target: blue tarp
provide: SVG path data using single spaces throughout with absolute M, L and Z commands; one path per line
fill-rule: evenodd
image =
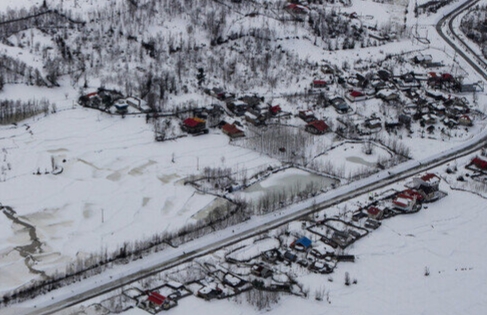
M 309 248 L 310 247 L 312 242 L 309 238 L 306 237 L 302 237 L 295 242 L 296 245 L 299 244 L 306 248 Z

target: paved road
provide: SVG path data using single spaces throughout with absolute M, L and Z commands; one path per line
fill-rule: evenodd
M 213 238 L 203 247 L 195 247 L 188 243 L 181 246 L 181 252 L 186 249 L 186 253 L 171 255 L 155 264 L 132 273 L 118 278 L 114 280 L 110 280 L 93 288 L 81 289 L 76 292 L 70 297 L 59 301 L 43 302 L 44 306 L 22 313 L 29 315 L 44 315 L 51 314 L 116 289 L 167 269 L 237 242 L 245 238 L 251 237 L 315 212 L 320 211 L 347 200 L 378 189 L 427 170 L 472 153 L 483 147 L 487 137 L 485 130 L 481 135 L 457 147 L 421 161 L 411 161 L 390 170 L 336 189 L 326 194 L 316 197 L 317 203 L 311 206 L 304 206 L 300 210 L 277 217 L 269 216 L 265 217 L 257 228 L 253 226 L 243 230 L 229 237 L 221 239 Z M 475 4 L 479 0 L 470 0 L 443 18 L 437 25 L 438 33 L 480 74 L 487 79 L 485 72 L 461 50 L 447 37 L 442 32 L 441 27 L 447 20 L 455 17 L 463 10 Z M 71 290 L 69 286 L 58 290 L 65 292 Z M 130 264 L 135 266 L 145 262 L 137 261 Z M 18 310 L 15 315 L 22 314 Z M 450 30 L 453 23 L 449 22 Z
M 486 72 L 487 68 L 487 63 L 474 52 L 460 37 L 456 35 L 453 26 L 453 20 L 460 14 L 465 10 L 470 8 L 478 3 L 481 0 L 469 0 L 448 14 L 444 16 L 436 26 L 436 29 L 438 33 L 443 39 L 445 41 L 479 74 L 487 81 L 487 76 Z M 443 27 L 446 21 L 448 24 L 448 29 L 451 34 L 461 43 L 463 47 L 458 47 L 454 41 L 452 41 L 450 37 L 443 33 Z M 474 56 L 475 60 L 472 60 L 472 56 Z M 468 53 L 468 56 L 465 51 L 465 49 Z

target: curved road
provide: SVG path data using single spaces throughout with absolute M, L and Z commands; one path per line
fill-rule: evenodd
M 487 70 L 487 63 L 483 59 L 478 57 L 476 53 L 463 41 L 460 37 L 456 35 L 453 27 L 453 23 L 454 19 L 460 15 L 463 11 L 468 9 L 477 4 L 481 0 L 468 0 L 463 4 L 456 9 L 451 12 L 443 17 L 436 26 L 436 29 L 438 33 L 443 39 L 446 42 L 478 73 L 487 81 L 487 75 L 484 71 Z M 456 44 L 448 36 L 443 33 L 443 26 L 447 20 L 448 22 L 448 30 L 463 46 L 462 48 L 458 48 Z M 471 60 L 471 56 L 475 56 L 475 61 Z M 464 50 L 466 50 L 469 52 L 470 56 L 467 55 Z
M 455 148 L 445 151 L 421 161 L 412 161 L 399 165 L 394 168 L 339 188 L 314 198 L 315 202 L 302 202 L 300 210 L 290 211 L 283 210 L 284 214 L 280 216 L 270 215 L 263 217 L 258 227 L 250 225 L 241 224 L 241 232 L 219 240 L 217 236 L 209 237 L 205 247 L 192 242 L 181 245 L 178 251 L 166 254 L 163 259 L 152 265 L 136 271 L 119 277 L 115 280 L 111 279 L 93 288 L 73 285 L 62 288 L 51 293 L 52 299 L 40 299 L 37 308 L 23 313 L 19 310 L 14 311 L 13 314 L 43 315 L 51 314 L 139 280 L 167 269 L 237 242 L 245 238 L 251 237 L 294 220 L 366 193 L 370 192 L 438 166 L 458 158 L 475 152 L 484 146 L 487 136 L 487 130 L 472 139 Z M 476 4 L 479 0 L 470 0 L 448 14 L 437 24 L 436 28 L 441 37 L 459 53 L 481 76 L 487 80 L 487 76 L 481 67 L 451 41 L 442 31 L 442 25 L 448 20 L 450 31 L 453 35 L 452 19 L 466 9 Z M 130 264 L 132 271 L 141 262 L 137 261 Z M 63 297 L 70 290 L 74 290 L 70 297 Z

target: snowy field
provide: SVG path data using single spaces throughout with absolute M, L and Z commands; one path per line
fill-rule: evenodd
M 146 124 L 144 115 L 123 118 L 73 105 L 80 92 L 67 78 L 60 78 L 60 88 L 39 88 L 22 85 L 6 85 L 0 96 L 5 99 L 47 99 L 57 104 L 57 112 L 23 121 L 16 126 L 0 126 L 0 203 L 14 209 L 20 221 L 34 227 L 42 248 L 27 258 L 20 254 L 18 247 L 28 246 L 32 242 L 30 230 L 0 214 L 0 295 L 29 282 L 34 276 L 32 270 L 49 273 L 91 253 L 117 249 L 125 242 L 144 239 L 158 233 L 175 230 L 204 217 L 208 211 L 224 201 L 217 197 L 200 193 L 184 182 L 192 175 L 199 174 L 206 167 L 229 167 L 235 170 L 248 169 L 249 175 L 281 164 L 278 160 L 228 143 L 229 139 L 218 130 L 211 130 L 208 135 L 183 138 L 162 143 L 155 142 L 151 125 Z M 285 296 L 267 314 L 291 314 L 304 311 L 308 314 L 386 314 L 456 314 L 461 311 L 471 314 L 487 313 L 487 303 L 478 298 L 478 292 L 487 291 L 485 261 L 482 251 L 486 246 L 487 229 L 481 224 L 485 221 L 484 200 L 472 194 L 448 190 L 450 196 L 415 215 L 399 217 L 386 221 L 381 228 L 354 245 L 350 251 L 360 257 L 356 264 L 340 264 L 331 282 L 322 277 L 308 276 L 300 278 L 311 290 L 324 289 L 329 293 L 331 303 Z M 383 60 L 387 54 L 419 51 L 445 63 L 444 69 L 466 76 L 466 80 L 475 82 L 480 78 L 461 61 L 452 62 L 453 51 L 434 35 L 433 23 L 442 17 L 441 13 L 431 17 L 419 16 L 420 32 L 431 40 L 431 46 L 407 39 L 376 47 L 329 52 L 313 44 L 298 31 L 301 38 L 279 42 L 283 48 L 311 62 L 325 61 L 338 65 L 348 62 L 354 67 L 359 59 L 370 61 Z M 421 159 L 459 144 L 485 128 L 486 120 L 478 120 L 468 131 L 460 130 L 449 138 L 440 133 L 420 139 L 421 129 L 415 129 L 413 137 L 403 137 L 401 142 L 410 148 L 412 158 Z M 290 169 L 255 184 L 239 194 L 249 199 L 255 199 L 267 191 L 280 191 L 309 183 L 329 185 L 332 181 L 297 169 Z M 388 157 L 389 152 L 377 146 L 371 156 L 363 154 L 361 145 L 345 144 L 317 158 L 324 161 L 333 161 L 348 174 L 373 166 L 379 158 Z M 408 2 L 400 1 L 394 5 L 381 5 L 372 1 L 353 1 L 353 6 L 342 10 L 349 13 L 355 12 L 371 25 L 403 21 Z M 244 302 L 216 301 L 209 303 L 195 297 L 189 297 L 170 313 L 187 314 L 197 308 L 204 313 L 256 314 L 261 313 Z M 289 92 L 284 85 L 280 88 L 256 90 L 295 115 L 302 106 L 279 96 Z M 1 51 L 38 68 L 42 67 L 38 54 L 1 43 Z M 63 0 L 64 9 L 82 12 L 122 1 Z M 41 0 L 1 0 L 0 10 L 43 4 Z M 172 103 L 190 101 L 207 106 L 209 97 L 193 94 L 171 98 Z M 377 101 L 371 100 L 351 107 L 362 107 L 360 114 L 367 117 L 378 110 Z M 359 281 L 355 286 L 345 287 L 342 280 L 346 271 Z M 306 77 L 288 89 L 301 92 L 312 78 Z M 332 107 L 316 112 L 321 117 L 339 117 Z M 333 141 L 328 134 L 320 139 L 320 152 Z M 35 42 L 50 44 L 50 39 L 35 31 Z M 393 67 L 396 74 L 414 70 L 406 64 Z M 413 27 L 416 22 L 409 3 L 407 27 Z M 486 94 L 480 93 L 478 109 L 486 111 Z M 54 164 L 63 168 L 61 175 L 50 174 Z M 96 90 L 97 78 L 90 79 L 90 89 Z M 21 43 L 20 38 L 14 36 L 8 40 L 15 44 Z M 123 314 L 147 314 L 135 309 Z M 336 89 L 329 92 L 343 96 L 343 89 Z M 431 270 L 430 276 L 424 277 L 425 266 Z M 172 21 L 171 27 L 179 26 L 180 21 Z M 255 26 L 263 22 L 256 19 Z
M 336 148 L 314 159 L 314 161 L 319 162 L 334 161 L 334 165 L 336 165 L 337 169 L 343 170 L 344 176 L 350 176 L 358 173 L 358 172 L 370 169 L 374 169 L 377 167 L 377 163 L 381 158 L 386 160 L 391 158 L 391 154 L 386 150 L 379 146 L 373 145 L 372 149 L 372 153 L 368 155 L 364 153 L 364 143 L 345 143 Z
M 22 219 L 34 225 L 42 244 L 42 254 L 35 256 L 38 261 L 36 268 L 40 270 L 51 271 L 73 257 L 99 251 L 103 248 L 112 249 L 118 248 L 124 242 L 149 237 L 154 234 L 177 229 L 187 223 L 196 222 L 191 217 L 212 203 L 215 196 L 198 194 L 190 185 L 184 186 L 185 178 L 208 166 L 215 167 L 222 165 L 221 157 L 225 155 L 225 166 L 256 169 L 279 163 L 249 150 L 228 145 L 228 137 L 219 133 L 196 138 L 190 137 L 163 143 L 155 142 L 153 133 L 143 117 L 131 116 L 124 119 L 76 106 L 62 109 L 58 113 L 25 121 L 16 127 L 6 126 L 1 127 L 2 164 L 7 170 L 0 184 L 0 199 L 4 205 L 12 207 Z M 23 260 L 15 252 L 14 248 L 30 242 L 27 232 L 19 229 L 17 224 L 7 224 L 8 228 L 1 235 L 3 244 L 8 244 L 2 251 L 3 257 L 0 278 L 2 289 L 6 291 L 28 280 Z M 49 174 L 52 170 L 51 158 L 65 170 L 59 175 Z

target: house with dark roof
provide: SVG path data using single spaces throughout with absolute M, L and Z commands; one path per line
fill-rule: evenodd
M 116 107 L 116 112 L 119 114 L 124 114 L 128 112 L 129 103 L 125 100 L 127 99 L 119 99 L 114 103 L 115 109 Z
M 221 288 L 216 284 L 214 283 L 210 283 L 212 284 L 203 287 L 197 292 L 197 296 L 204 299 L 209 300 L 216 298 L 221 296 L 223 292 Z
M 251 267 L 251 273 L 256 276 L 264 278 L 268 278 L 268 277 L 272 276 L 273 272 L 271 269 L 264 265 L 260 264 L 256 264 Z
M 247 111 L 248 105 L 246 102 L 239 100 L 234 100 L 234 101 L 227 103 L 227 108 L 236 115 L 238 116 L 242 116 Z
M 250 111 L 247 111 L 244 116 L 246 121 L 254 125 L 255 126 L 260 126 L 264 124 L 265 123 L 265 119 L 266 117 L 262 115 L 257 115 Z
M 309 110 L 302 110 L 298 112 L 298 117 L 305 121 L 305 122 L 309 122 L 313 121 L 317 119 L 314 114 L 313 111 Z
M 417 55 L 413 58 L 413 62 L 415 62 L 417 64 L 422 64 L 426 63 L 431 62 L 433 61 L 433 57 L 430 55 Z
M 376 129 L 381 127 L 382 125 L 382 123 L 380 117 L 373 117 L 366 119 L 364 123 L 365 127 L 371 129 Z
M 340 97 L 336 97 L 330 100 L 332 105 L 336 110 L 337 112 L 342 113 L 347 113 L 350 109 L 350 107 L 344 99 Z
M 461 115 L 458 119 L 458 124 L 462 125 L 463 126 L 473 126 L 473 122 L 469 115 L 463 114 L 465 115 Z
M 294 254 L 290 251 L 286 251 L 283 256 L 284 259 L 291 262 L 296 262 L 297 258 L 297 255 Z

